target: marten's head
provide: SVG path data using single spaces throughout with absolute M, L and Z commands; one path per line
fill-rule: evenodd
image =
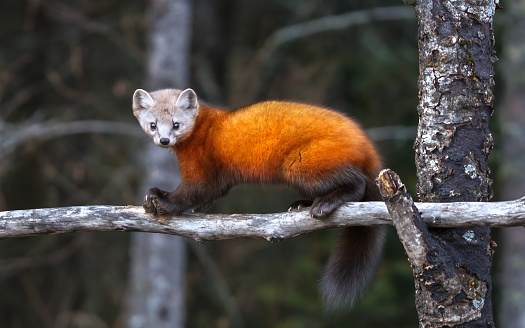
M 134 92 L 133 99 L 133 112 L 143 129 L 153 140 L 156 145 L 165 148 L 171 147 L 181 142 L 191 134 L 199 111 L 199 104 L 195 92 L 191 89 L 180 90 L 176 89 L 166 89 L 153 92 L 151 94 L 142 89 L 138 89 Z

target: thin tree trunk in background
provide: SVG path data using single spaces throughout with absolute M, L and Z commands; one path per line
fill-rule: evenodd
M 184 239 L 180 237 L 161 234 L 135 233 L 132 238 L 131 253 L 131 272 L 128 290 L 128 311 L 126 321 L 128 327 L 184 327 L 185 320 L 184 293 L 186 258 Z M 150 22 L 149 41 L 148 78 L 147 89 L 154 90 L 165 88 L 185 88 L 189 82 L 189 57 L 191 34 L 191 0 L 151 0 L 148 21 Z M 165 190 L 173 190 L 180 181 L 176 158 L 173 152 L 150 145 L 142 152 L 141 161 L 144 165 L 145 171 L 141 192 L 143 195 L 149 187 L 158 187 Z
M 476 1 L 419 0 L 405 2 L 414 5 L 419 27 L 419 119 L 418 135 L 415 143 L 417 174 L 418 178 L 417 191 L 422 202 L 488 201 L 492 195 L 492 182 L 489 178 L 488 156 L 493 145 L 492 138 L 488 128 L 489 119 L 493 111 L 494 62 L 492 22 L 496 7 L 494 0 Z M 493 327 L 491 296 L 492 285 L 490 273 L 491 263 L 490 228 L 455 228 L 427 229 L 431 236 L 425 241 L 431 251 L 425 254 L 425 264 L 415 278 L 416 284 L 416 303 L 421 327 Z
M 506 37 L 504 41 L 504 79 L 506 83 L 506 89 L 502 115 L 503 151 L 501 170 L 504 180 L 503 199 L 510 199 L 525 192 L 525 70 L 525 0 L 512 0 L 506 2 L 505 11 L 507 28 Z M 502 229 L 502 271 L 500 283 L 502 288 L 500 310 L 500 326 L 507 328 L 525 328 L 525 229 L 519 227 Z

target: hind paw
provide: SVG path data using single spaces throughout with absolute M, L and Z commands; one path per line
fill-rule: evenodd
M 326 217 L 329 213 L 330 214 L 337 206 L 338 205 L 331 202 L 323 201 L 315 201 L 312 205 L 310 210 L 310 214 L 312 217 L 317 219 Z

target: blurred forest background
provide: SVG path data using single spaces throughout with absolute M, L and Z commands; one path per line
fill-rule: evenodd
M 136 88 L 147 88 L 149 1 L 97 0 L 3 0 L 0 18 L 0 210 L 99 204 L 118 205 L 137 204 L 146 190 L 141 186 L 147 160 L 145 149 L 153 146 L 132 115 L 131 96 Z M 414 197 L 415 176 L 413 142 L 416 134 L 418 91 L 417 23 L 412 9 L 397 1 L 304 0 L 300 1 L 192 0 L 191 47 L 189 55 L 189 84 L 204 101 L 232 109 L 266 99 L 287 99 L 336 108 L 356 118 L 371 134 L 384 158 L 385 165 L 398 173 Z M 234 240 L 196 244 L 188 239 L 185 287 L 185 327 L 417 327 L 412 271 L 393 229 L 389 231 L 382 264 L 370 292 L 349 312 L 328 316 L 323 312 L 316 286 L 338 231 L 319 232 L 273 244 L 257 240 Z M 131 233 L 109 232 L 43 236 L 0 240 L 0 327 L 122 327 L 126 326 Z M 504 153 L 499 131 L 506 130 L 499 114 L 508 75 L 524 66 L 505 71 L 505 40 L 517 23 L 508 19 L 521 11 L 499 10 L 496 15 L 495 30 L 498 50 L 496 104 L 492 132 L 497 145 L 491 156 L 496 201 L 502 199 L 505 176 L 525 166 L 522 160 L 512 169 L 509 161 L 502 165 Z M 282 212 L 297 196 L 285 187 L 238 187 L 211 208 L 212 212 Z M 361 13 L 352 25 L 311 34 L 300 24 L 319 19 L 332 22 L 349 13 Z M 500 284 L 500 247 L 496 249 L 493 272 L 495 317 L 499 318 Z M 375 8 L 397 5 L 386 13 L 366 20 L 366 13 Z M 299 34 L 290 37 L 290 26 L 298 27 Z M 499 244 L 498 229 L 493 234 Z

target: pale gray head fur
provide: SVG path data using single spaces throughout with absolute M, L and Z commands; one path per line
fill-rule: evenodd
M 143 129 L 153 140 L 156 145 L 166 148 L 173 146 L 187 138 L 192 132 L 199 110 L 199 106 L 196 94 L 192 89 L 185 89 L 184 91 L 176 89 L 165 89 L 149 93 L 141 89 L 137 89 L 133 96 L 133 112 Z

